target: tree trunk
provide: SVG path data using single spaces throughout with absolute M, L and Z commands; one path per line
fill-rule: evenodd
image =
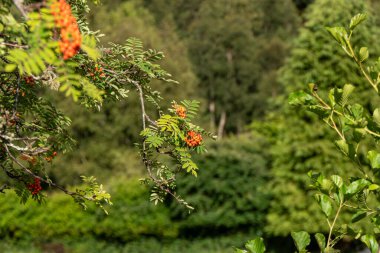
M 211 132 L 215 132 L 215 121 L 216 123 L 215 114 L 215 103 L 212 99 L 209 103 L 210 120 L 210 130 Z
M 227 112 L 223 111 L 222 112 L 219 123 L 218 130 L 218 138 L 221 139 L 222 139 L 224 131 L 224 129 L 226 122 L 227 118 L 226 113 Z

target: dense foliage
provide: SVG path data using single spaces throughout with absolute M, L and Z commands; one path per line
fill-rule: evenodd
M 176 83 L 171 76 L 156 63 L 164 57 L 162 52 L 150 49 L 145 50 L 141 41 L 135 38 L 130 38 L 123 44 L 109 43 L 108 47 L 96 48 L 96 39 L 99 34 L 90 30 L 87 23 L 86 14 L 89 10 L 86 2 L 53 1 L 29 3 L 5 1 L 0 14 L 2 37 L 1 66 L 1 105 L 2 109 L 1 156 L 5 183 L 1 190 L 14 188 L 24 203 L 30 196 L 39 201 L 43 200 L 41 182 L 65 192 L 86 208 L 85 200 L 92 201 L 103 208 L 102 203 L 111 204 L 109 194 L 96 181 L 94 177 L 82 177 L 87 186 L 74 191 L 70 191 L 52 181 L 45 169 L 59 153 L 66 153 L 72 146 L 73 140 L 68 134 L 67 129 L 72 121 L 60 112 L 41 92 L 42 86 L 63 92 L 86 107 L 100 110 L 104 103 L 123 99 L 127 97 L 128 89 L 134 89 L 140 105 L 140 117 L 142 122 L 141 143 L 138 145 L 143 163 L 148 173 L 148 177 L 142 181 L 153 186 L 150 199 L 156 203 L 163 200 L 166 195 L 170 195 L 189 208 L 192 208 L 173 191 L 175 187 L 175 175 L 183 169 L 196 176 L 198 167 L 191 159 L 191 152 L 203 153 L 204 149 L 202 136 L 211 135 L 190 122 L 198 110 L 198 101 L 185 100 L 180 103 L 172 102 L 172 107 L 168 110 L 160 106 L 161 94 L 149 85 L 152 79 Z M 22 15 L 19 19 L 10 11 L 14 5 Z M 155 108 L 153 117 L 146 109 L 147 102 Z
M 82 82 L 71 90 L 79 102 L 69 99 L 43 78 L 33 75 L 21 80 L 17 100 L 18 112 L 29 109 L 25 98 L 32 94 L 49 102 L 43 109 L 57 108 L 56 113 L 72 120 L 62 130 L 65 138 L 77 139 L 64 154 L 63 146 L 48 150 L 41 158 L 44 171 L 33 171 L 41 177 L 39 182 L 32 176 L 18 186 L 29 196 L 49 195 L 47 203 L 41 206 L 29 201 L 25 205 L 19 205 L 15 194 L 7 190 L 0 200 L 3 214 L 0 225 L 0 252 L 181 252 L 188 253 L 233 252 L 233 246 L 244 247 L 243 242 L 258 235 L 265 237 L 267 252 L 295 252 L 290 232 L 302 230 L 306 232 L 292 234 L 294 238 L 308 238 L 307 233 L 322 232 L 327 240 L 330 230 L 311 189 L 308 171 L 322 172 L 324 181 L 331 180 L 331 175 L 342 175 L 346 186 L 350 185 L 349 176 L 361 176 L 350 159 L 341 155 L 332 141 L 337 135 L 321 123 L 317 116 L 301 109 L 288 106 L 287 97 L 291 91 L 308 89 L 307 83 L 316 83 L 318 95 L 327 101 L 329 89 L 351 83 L 355 86 L 353 101 L 363 103 L 365 111 L 373 111 L 378 103 L 377 96 L 370 91 L 355 64 L 331 39 L 324 26 L 346 26 L 350 18 L 358 12 L 369 13 L 368 18 L 351 37 L 353 45 L 370 47 L 369 63 L 380 53 L 376 42 L 379 20 L 373 10 L 379 7 L 379 1 L 327 0 L 248 1 L 170 0 L 116 0 L 85 6 L 82 1 L 68 1 L 82 36 L 81 50 L 74 46 L 74 57 L 64 61 L 60 45 L 54 45 L 56 57 L 80 79 L 88 79 L 91 95 L 82 88 Z M 225 136 L 224 140 L 210 143 L 206 156 L 195 158 L 199 171 L 190 163 L 189 172 L 197 172 L 197 178 L 185 173 L 176 176 L 176 185 L 172 184 L 172 172 L 183 171 L 175 159 L 169 161 L 176 144 L 195 152 L 200 139 L 197 128 L 188 121 L 194 103 L 190 101 L 171 103 L 187 98 L 201 100 L 200 119 L 193 120 Z M 49 179 L 66 190 L 75 192 L 75 185 L 81 182 L 80 175 L 94 175 L 105 184 L 114 204 L 109 210 L 109 216 L 91 206 L 84 212 L 62 194 L 48 190 L 50 185 L 41 179 Z M 171 193 L 182 197 L 196 208 L 191 213 L 164 195 L 149 195 L 149 190 L 138 184 L 138 178 L 151 178 L 157 187 L 152 193 L 160 192 L 160 182 L 168 183 Z M 139 87 L 128 81 L 120 83 L 112 77 L 124 81 L 124 70 L 130 68 L 137 72 L 136 76 L 125 75 L 133 81 L 142 82 L 146 129 L 140 137 L 143 128 Z M 29 27 L 19 9 L 9 1 L 0 1 L 12 5 L 11 10 L 3 13 L 1 24 L 8 21 L 9 14 L 20 27 Z M 145 56 L 153 52 L 144 48 L 156 48 L 165 53 L 165 59 L 156 61 L 131 61 L 132 54 L 137 60 L 142 51 Z M 358 150 L 364 166 L 368 170 L 367 151 L 373 148 L 373 142 L 367 138 Z M 180 83 L 164 82 L 157 72 L 152 77 L 149 70 L 160 67 L 171 74 Z M 135 143 L 140 143 L 140 153 L 157 166 L 150 175 L 136 149 Z M 3 56 L 14 47 L 5 45 L 9 40 L 2 41 L 5 31 L 0 25 L 0 51 Z M 350 221 L 355 211 L 341 210 L 337 225 Z M 264 250 L 262 240 L 256 239 L 245 245 L 245 250 Z M 38 12 L 41 6 L 32 4 L 39 1 L 24 1 L 27 5 L 25 13 Z M 337 245 L 344 253 L 355 248 L 347 239 Z M 161 116 L 161 128 L 169 126 L 177 138 L 171 138 L 170 131 L 157 131 L 156 122 Z M 145 201 L 150 197 L 155 201 L 164 201 L 156 208 Z M 8 102 L 11 113 L 15 96 L 10 90 Z M 0 182 L 15 186 L 4 172 Z M 29 39 L 13 41 L 16 46 L 27 46 Z M 53 42 L 58 40 L 62 30 L 54 28 Z M 335 203 L 331 201 L 332 208 L 329 218 L 336 214 Z M 371 231 L 371 227 L 360 222 L 363 231 Z M 318 247 L 316 240 L 312 239 L 311 251 Z M 119 90 L 108 90 L 108 83 L 115 85 Z M 66 63 L 78 61 L 80 68 Z M 33 119 L 22 117 L 21 124 Z M 15 70 L 12 77 L 12 84 L 17 79 Z M 319 197 L 319 203 L 324 203 L 325 197 Z M 23 165 L 29 165 L 29 161 L 21 160 Z M 161 162 L 167 165 L 162 172 Z M 369 199 L 368 206 L 376 203 Z M 366 215 L 359 212 L 358 219 Z M 96 98 L 100 93 L 101 103 Z
M 74 252 L 117 252 L 144 252 L 148 251 L 161 252 L 199 252 L 203 253 L 216 251 L 225 252 L 231 252 L 232 246 L 237 245 L 251 237 L 257 235 L 256 233 L 243 234 L 235 233 L 216 238 L 206 234 L 200 238 L 189 238 L 189 231 L 181 233 L 181 220 L 172 221 L 172 210 L 162 205 L 155 206 L 148 202 L 149 192 L 143 185 L 139 184 L 137 178 L 119 178 L 108 182 L 109 190 L 114 203 L 108 216 L 96 208 L 89 208 L 85 213 L 62 193 L 53 193 L 45 205 L 39 205 L 34 202 L 29 202 L 25 205 L 18 205 L 18 197 L 14 194 L 7 194 L 7 199 L 1 199 L 1 212 L 6 213 L 0 220 L 0 235 L 3 239 L 0 245 L 0 249 L 5 251 L 10 249 L 31 252 L 30 246 L 33 245 L 35 252 L 40 252 L 40 249 L 52 248 L 70 250 Z M 29 245 L 29 247 L 22 246 L 25 244 Z M 18 246 L 12 246 L 12 242 Z
M 338 138 L 334 142 L 339 151 L 354 165 L 358 173 L 337 171 L 335 175 L 328 176 L 324 173 L 310 171 L 308 174 L 311 179 L 313 188 L 316 192 L 314 196 L 326 219 L 328 231 L 327 236 L 321 233 L 316 233 L 314 237 L 321 253 L 342 252 L 335 247 L 340 241 L 347 237 L 358 239 L 373 253 L 377 253 L 380 249 L 376 236 L 379 232 L 379 217 L 378 202 L 372 203 L 374 199 L 379 200 L 378 170 L 380 166 L 380 155 L 375 147 L 368 151 L 368 139 L 374 141 L 377 145 L 380 135 L 379 121 L 380 117 L 378 108 L 369 111 L 365 110 L 366 101 L 355 102 L 352 98 L 356 96 L 355 87 L 352 83 L 345 84 L 342 88 L 335 87 L 329 90 L 328 95 L 321 92 L 315 83 L 309 83 L 309 93 L 302 91 L 292 93 L 289 97 L 289 104 L 297 106 L 302 106 L 311 112 L 317 114 L 320 119 L 335 132 Z M 369 63 L 369 50 L 363 42 L 354 43 L 352 38 L 356 35 L 357 27 L 367 19 L 366 14 L 360 13 L 351 18 L 349 26 L 327 27 L 326 29 L 352 61 L 355 62 L 367 85 L 373 89 L 374 93 L 378 95 L 380 80 L 380 62 Z M 310 234 L 305 231 L 291 232 L 291 234 L 298 252 L 303 253 L 309 252 L 307 248 L 311 242 Z M 236 252 L 264 253 L 266 249 L 262 238 L 256 238 L 245 245 L 247 250 L 237 250 Z M 364 219 L 369 219 L 371 224 L 370 229 L 366 232 L 357 227 L 357 223 L 362 223 Z M 350 221 L 342 220 L 341 214 L 344 210 L 350 210 L 353 214 Z M 361 153 L 363 145 L 367 156 L 363 157 Z
M 277 98 L 278 109 L 268 116 L 266 122 L 254 125 L 256 131 L 262 132 L 272 140 L 272 149 L 271 174 L 273 178 L 270 183 L 274 198 L 267 217 L 268 223 L 267 232 L 276 235 L 285 235 L 301 229 L 312 232 L 325 231 L 326 227 L 319 221 L 323 218 L 309 188 L 310 178 L 306 175 L 310 171 L 318 171 L 331 175 L 341 173 L 355 175 L 354 167 L 347 158 L 343 157 L 330 140 L 335 135 L 327 127 L 320 124 L 318 118 L 310 113 L 306 113 L 287 105 L 287 97 L 290 93 L 301 88 L 305 89 L 310 82 L 316 83 L 321 93 L 326 92 L 327 87 L 341 87 L 346 83 L 352 83 L 358 86 L 356 98 L 368 106 L 376 101 L 374 95 L 364 85 L 364 81 L 354 63 L 349 59 L 331 41 L 331 37 L 324 27 L 339 24 L 345 25 L 356 12 L 370 10 L 369 2 L 362 1 L 333 1 L 317 0 L 306 10 L 307 20 L 294 43 L 291 54 L 286 63 L 280 72 L 279 80 L 287 92 L 283 95 Z M 379 35 L 379 30 L 374 27 L 376 16 L 370 16 L 369 20 L 365 23 L 353 38 L 354 42 L 373 44 L 373 54 L 380 53 L 380 48 L 374 42 Z M 325 9 L 323 18 L 320 14 L 321 9 Z
M 270 193 L 265 190 L 269 178 L 268 163 L 269 158 L 265 152 L 269 145 L 264 138 L 252 138 L 249 136 L 242 136 L 236 139 L 227 139 L 217 143 L 210 144 L 209 151 L 205 156 L 198 160 L 198 165 L 208 169 L 203 170 L 198 179 L 194 180 L 186 176 L 178 178 L 179 187 L 178 191 L 181 195 L 186 196 L 191 203 L 195 203 L 195 209 L 193 213 L 187 215 L 177 207 L 176 210 L 171 211 L 172 218 L 176 220 L 180 225 L 180 233 L 197 236 L 216 235 L 228 235 L 241 231 L 257 234 L 262 234 L 265 223 L 265 215 L 268 210 L 269 198 Z

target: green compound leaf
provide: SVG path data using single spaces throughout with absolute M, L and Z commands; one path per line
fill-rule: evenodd
M 100 52 L 96 47 L 96 41 L 94 37 L 94 36 L 85 35 L 84 34 L 83 39 L 81 46 L 81 49 L 91 58 L 95 61 L 99 58 L 101 57 Z

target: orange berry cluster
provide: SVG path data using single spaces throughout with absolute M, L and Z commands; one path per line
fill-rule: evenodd
M 176 111 L 176 114 L 181 118 L 186 118 L 186 108 L 182 106 L 178 105 L 175 105 L 174 107 Z
M 202 138 L 201 134 L 197 133 L 196 132 L 191 130 L 192 131 L 188 131 L 187 136 L 185 139 L 185 141 L 189 147 L 195 147 L 200 145 L 202 141 Z
M 45 157 L 45 160 L 49 162 L 53 160 L 52 159 L 56 156 L 57 156 L 57 153 L 58 152 L 54 151 L 51 156 Z
M 25 96 L 25 92 L 24 91 L 20 89 L 21 90 L 17 90 L 16 88 L 12 90 L 13 94 L 16 95 L 17 93 L 21 95 L 23 98 Z
M 38 194 L 42 189 L 41 185 L 40 184 L 40 179 L 38 178 L 34 178 L 34 183 L 30 183 L 28 186 L 29 191 L 31 191 L 31 194 L 34 195 Z
M 79 51 L 82 40 L 81 36 L 77 22 L 75 18 L 72 14 L 70 6 L 65 0 L 59 0 L 54 2 L 51 6 L 51 12 L 55 19 L 56 26 L 60 29 L 60 39 L 59 44 L 60 50 L 63 55 L 63 59 L 66 60 L 72 57 Z
M 101 67 L 95 66 L 95 68 L 94 72 L 90 72 L 90 76 L 94 77 L 95 75 L 99 75 L 99 77 L 105 77 L 105 73 L 103 72 L 103 68 Z

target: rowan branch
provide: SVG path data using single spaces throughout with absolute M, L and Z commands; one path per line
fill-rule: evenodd
M 6 46 L 18 48 L 25 48 L 25 49 L 29 47 L 26 45 L 21 45 L 14 43 L 2 42 L 1 41 L 0 46 Z
M 155 184 L 158 187 L 163 191 L 171 196 L 179 203 L 184 204 L 187 208 L 192 209 L 194 208 L 191 206 L 177 195 L 171 191 L 171 189 L 167 186 L 169 182 L 165 182 L 161 180 L 156 178 L 153 174 L 150 166 L 150 162 L 147 155 L 145 139 L 144 138 L 142 145 L 142 156 L 143 162 L 148 172 L 148 174 L 151 179 Z M 142 116 L 143 130 L 145 130 L 146 126 L 146 121 L 144 120 L 152 121 L 148 116 L 145 111 L 145 103 L 142 89 L 139 83 L 128 78 L 130 82 L 131 83 L 135 85 L 139 93 L 140 103 L 142 112 Z M 151 122 L 155 125 L 156 125 L 156 122 Z
M 25 171 L 24 172 L 35 178 L 37 178 L 41 181 L 45 183 L 62 191 L 68 195 L 72 196 L 76 196 L 86 200 L 92 201 L 96 200 L 94 198 L 90 198 L 82 195 L 76 192 L 72 192 L 68 190 L 62 186 L 59 185 L 36 174 L 26 167 L 20 162 L 19 162 L 17 158 L 15 158 L 9 150 L 7 146 L 5 146 L 6 151 L 8 155 L 12 160 L 14 162 L 21 168 Z

